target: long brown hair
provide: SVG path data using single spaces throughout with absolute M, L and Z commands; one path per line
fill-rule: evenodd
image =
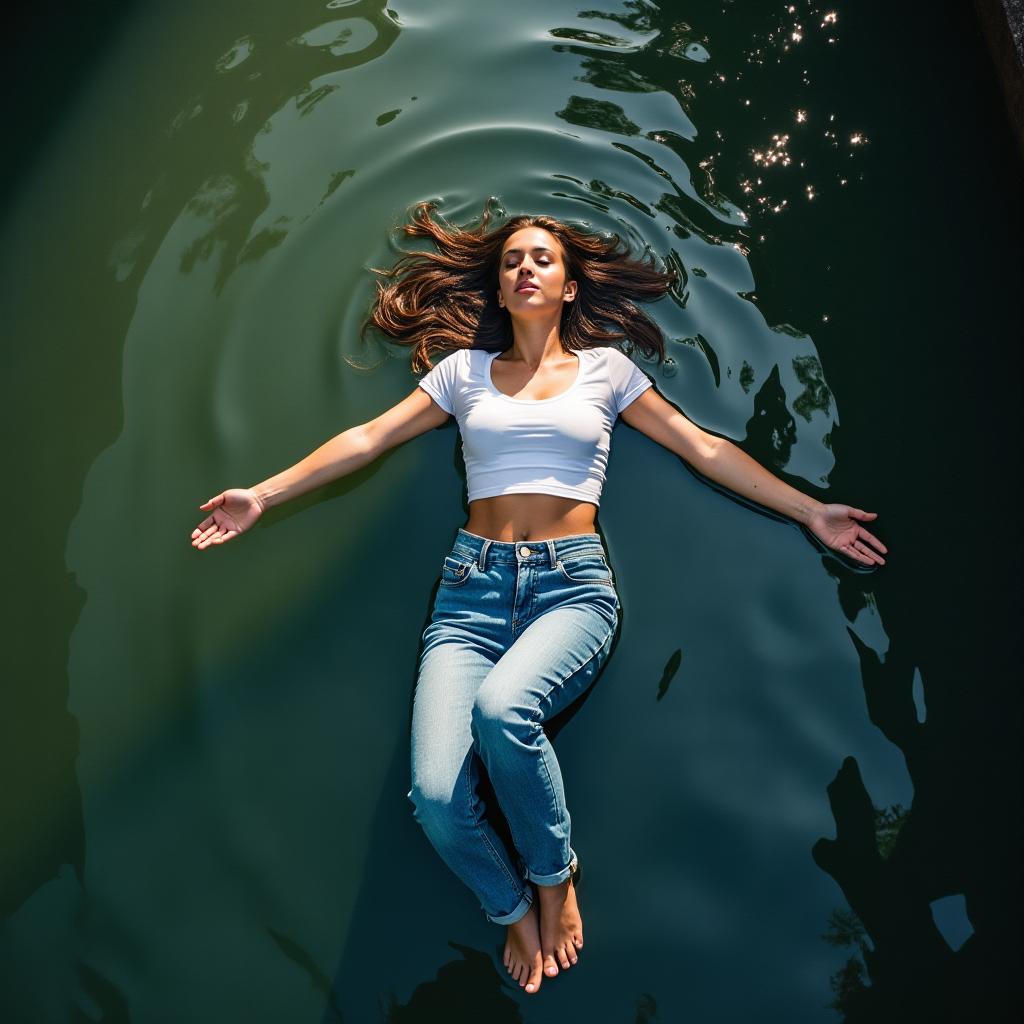
M 415 373 L 430 369 L 434 354 L 457 348 L 477 348 L 493 351 L 506 350 L 513 342 L 511 315 L 497 304 L 501 253 L 507 237 L 523 227 L 540 227 L 551 233 L 562 246 L 568 279 L 579 282 L 575 300 L 564 304 L 560 326 L 561 343 L 566 350 L 577 350 L 626 339 L 648 357 L 665 358 L 664 339 L 655 322 L 634 303 L 659 298 L 675 283 L 678 274 L 671 266 L 664 272 L 656 268 L 653 255 L 647 262 L 633 257 L 629 246 L 617 233 L 604 236 L 574 228 L 544 214 L 516 216 L 488 231 L 492 216 L 489 202 L 477 224 L 463 229 L 431 217 L 437 203 L 421 202 L 414 207 L 410 222 L 402 227 L 407 236 L 430 239 L 437 251 L 404 251 L 390 270 L 371 269 L 386 280 L 376 281 L 377 295 L 370 314 L 362 326 L 361 337 L 372 326 L 384 334 L 414 348 L 411 366 Z

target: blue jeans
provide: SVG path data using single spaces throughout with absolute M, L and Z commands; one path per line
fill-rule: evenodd
M 600 536 L 594 532 L 531 542 L 498 542 L 459 529 L 453 547 L 445 557 L 431 618 L 423 634 L 411 729 L 411 791 L 415 817 L 444 862 L 475 893 L 489 921 L 509 925 L 524 916 L 533 901 L 532 885 L 556 885 L 569 877 L 577 865 L 558 761 L 541 724 L 580 697 L 595 680 L 608 655 L 619 620 L 619 600 Z M 511 852 L 486 819 L 484 804 L 476 788 L 484 765 L 515 843 Z

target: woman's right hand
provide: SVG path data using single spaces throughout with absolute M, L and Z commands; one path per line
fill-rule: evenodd
M 251 489 L 235 488 L 223 492 L 199 506 L 203 510 L 212 510 L 211 514 L 198 525 L 191 535 L 193 547 L 200 550 L 212 544 L 221 544 L 246 531 L 257 522 L 264 510 L 263 504 Z

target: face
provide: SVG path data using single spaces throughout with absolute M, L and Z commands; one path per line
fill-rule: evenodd
M 568 280 L 563 251 L 559 241 L 547 230 L 537 227 L 528 227 L 516 231 L 505 241 L 500 262 L 498 304 L 515 316 L 532 316 L 544 314 L 560 313 L 563 302 L 574 300 L 578 286 L 575 281 Z

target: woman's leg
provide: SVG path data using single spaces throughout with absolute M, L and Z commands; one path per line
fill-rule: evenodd
M 520 920 L 530 908 L 533 894 L 515 868 L 503 841 L 484 817 L 484 806 L 476 791 L 481 767 L 471 732 L 471 714 L 478 688 L 495 665 L 489 654 L 473 641 L 467 630 L 456 631 L 438 622 L 427 628 L 415 693 L 412 726 L 412 787 L 408 795 L 415 807 L 414 814 L 434 848 L 453 872 L 474 892 L 489 920 L 506 925 Z
M 560 770 L 540 723 L 562 710 L 591 685 L 607 657 L 618 621 L 618 601 L 612 576 L 597 534 L 583 534 L 537 542 L 497 542 L 460 530 L 444 565 L 424 648 L 414 711 L 412 797 L 418 817 L 447 864 L 478 896 L 489 918 L 509 925 L 504 964 L 528 993 L 540 986 L 542 944 L 548 973 L 557 973 L 554 953 L 565 967 L 576 960 L 575 949 L 582 945 L 582 926 L 570 880 L 574 864 Z M 519 880 L 505 848 L 484 818 L 475 789 L 477 766 L 466 746 L 475 742 L 495 788 L 529 879 L 537 883 L 541 906 L 539 935 L 529 883 Z
M 571 877 L 577 860 L 570 844 L 570 816 L 566 806 L 560 768 L 541 724 L 573 702 L 594 682 L 608 656 L 618 621 L 618 601 L 606 562 L 588 551 L 579 555 L 570 549 L 564 553 L 578 579 L 567 576 L 561 560 L 556 568 L 538 572 L 528 583 L 522 606 L 529 610 L 517 638 L 480 685 L 473 711 L 473 731 L 529 879 L 537 884 L 542 968 L 550 977 L 576 963 L 583 941 L 583 926 Z
M 554 886 L 568 879 L 577 859 L 570 843 L 570 817 L 565 800 L 561 772 L 553 748 L 541 724 L 568 706 L 592 684 L 607 658 L 618 617 L 609 618 L 608 609 L 583 602 L 557 606 L 532 621 L 480 682 L 472 709 L 472 732 L 525 867 L 526 878 L 541 886 Z

